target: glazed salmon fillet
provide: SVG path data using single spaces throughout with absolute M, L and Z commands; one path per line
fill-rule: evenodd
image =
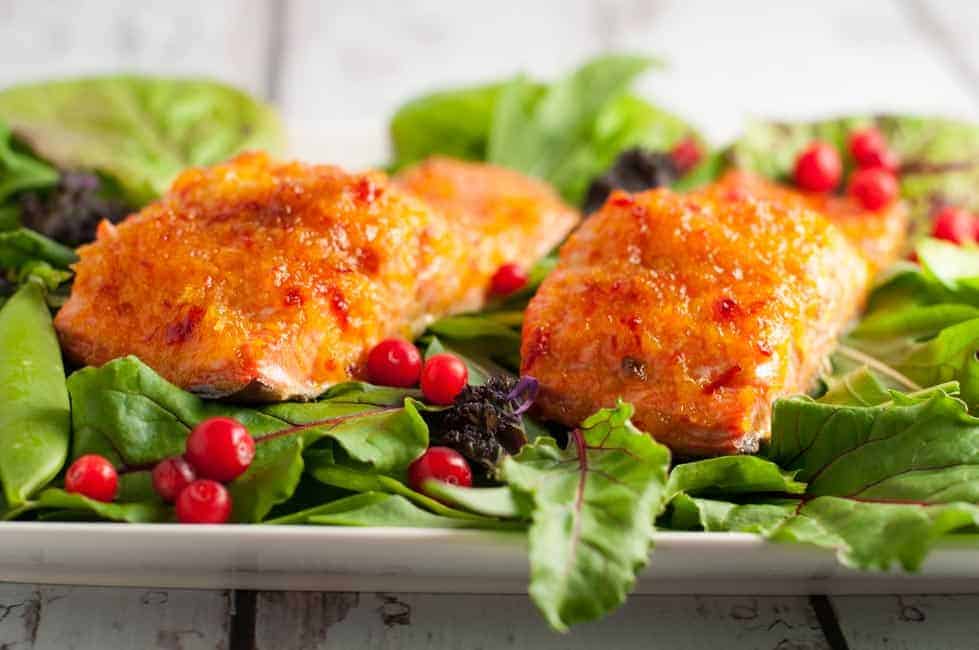
M 573 427 L 598 408 L 612 406 L 618 397 L 636 406 L 635 424 L 685 457 L 754 452 L 769 435 L 772 400 L 809 389 L 838 336 L 863 303 L 875 264 L 883 263 L 901 243 L 879 242 L 859 227 L 856 245 L 824 215 L 813 209 L 809 198 L 744 175 L 736 175 L 686 196 L 659 189 L 632 196 L 618 191 L 562 246 L 558 268 L 545 280 L 524 315 L 521 371 L 541 381 L 539 408 L 543 416 Z M 904 219 L 898 213 L 880 216 L 881 222 Z
M 364 377 L 366 354 L 381 339 L 395 335 L 411 337 L 440 315 L 480 307 L 494 268 L 507 260 L 530 264 L 558 244 L 577 221 L 579 215 L 539 182 L 491 166 L 445 160 L 432 161 L 393 183 L 381 173 L 348 173 L 337 167 L 277 162 L 254 152 L 213 167 L 184 171 L 164 197 L 118 225 L 100 224 L 96 241 L 80 249 L 72 294 L 55 319 L 66 354 L 77 362 L 95 366 L 124 355 L 135 354 L 168 380 L 203 395 L 264 401 L 315 397 L 333 383 Z M 445 198 L 437 209 L 418 197 L 430 181 Z M 480 181 L 471 191 L 464 183 L 472 178 Z

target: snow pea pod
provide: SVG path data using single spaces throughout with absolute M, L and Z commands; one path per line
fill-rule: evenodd
M 63 466 L 67 455 L 70 432 L 70 407 L 60 349 L 42 287 L 31 280 L 22 286 L 0 309 L 0 482 L 7 507 L 17 507 L 54 478 Z

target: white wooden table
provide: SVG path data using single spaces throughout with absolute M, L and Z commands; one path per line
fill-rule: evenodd
M 732 137 L 748 115 L 792 117 L 861 110 L 905 110 L 979 117 L 979 3 L 972 0 L 897 0 L 800 2 L 641 0 L 526 0 L 385 2 L 381 0 L 208 0 L 172 0 L 154 4 L 117 0 L 0 0 L 0 84 L 80 73 L 131 70 L 168 74 L 203 74 L 234 82 L 279 104 L 296 130 L 325 121 L 370 127 L 379 124 L 407 96 L 439 85 L 472 82 L 525 70 L 548 77 L 597 52 L 615 48 L 663 54 L 671 67 L 643 81 L 645 92 L 697 122 L 716 141 Z M 560 637 L 546 629 L 526 597 L 508 596 L 193 591 L 0 584 L 0 649 L 217 648 L 537 648 L 681 649 L 966 648 L 979 648 L 979 596 L 836 596 L 788 597 L 638 596 L 609 618 Z M 372 162 L 380 152 L 350 153 L 342 140 L 322 143 L 323 157 Z

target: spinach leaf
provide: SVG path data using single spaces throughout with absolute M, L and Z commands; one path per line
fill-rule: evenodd
M 59 180 L 57 171 L 41 161 L 26 153 L 16 150 L 13 144 L 11 131 L 8 126 L 0 119 L 0 205 L 16 193 L 30 189 L 36 189 L 53 186 Z
M 726 456 L 679 464 L 670 473 L 666 491 L 669 498 L 680 493 L 704 495 L 719 494 L 725 495 L 764 492 L 798 494 L 805 491 L 805 484 L 794 479 L 795 472 L 784 470 L 769 460 L 755 456 Z
M 524 519 L 529 515 L 521 507 L 510 488 L 506 486 L 492 487 L 463 487 L 439 481 L 428 481 L 425 486 L 428 493 L 439 499 L 440 501 L 456 508 L 486 516 L 507 519 Z
M 467 519 L 440 516 L 419 508 L 403 496 L 379 492 L 367 492 L 333 502 L 304 512 L 302 522 L 310 524 L 350 526 L 366 526 L 434 528 L 519 529 L 519 524 L 483 518 Z
M 568 449 L 561 449 L 553 439 L 542 437 L 502 463 L 501 472 L 518 501 L 523 501 L 532 519 L 529 535 L 531 574 L 530 595 L 551 625 L 560 631 L 577 622 L 595 619 L 621 604 L 634 582 L 636 573 L 648 560 L 654 519 L 663 508 L 670 451 L 631 425 L 632 406 L 620 403 L 615 409 L 603 409 L 585 420 L 571 435 Z
M 0 92 L 0 117 L 36 154 L 63 169 L 86 169 L 98 171 L 116 182 L 130 204 L 141 205 L 162 193 L 176 174 L 188 166 L 213 164 L 247 148 L 278 150 L 283 140 L 281 128 L 273 110 L 234 88 L 208 81 L 166 79 L 130 76 L 110 76 L 16 86 Z
M 794 514 L 799 504 L 799 500 L 783 499 L 743 503 L 737 503 L 720 500 L 692 497 L 685 494 L 679 494 L 671 501 L 669 516 L 664 524 L 668 527 L 677 530 L 701 530 L 711 532 L 748 532 L 766 534 Z
M 69 512 L 74 513 L 69 519 L 76 519 L 80 516 L 85 519 L 93 518 L 112 521 L 134 523 L 145 523 L 164 522 L 171 519 L 171 510 L 159 500 L 139 502 L 119 502 L 107 503 L 88 498 L 79 494 L 69 493 L 57 488 L 49 488 L 39 495 L 36 507 L 44 509 L 57 509 L 60 513 Z
M 70 428 L 69 402 L 60 350 L 42 287 L 29 281 L 0 309 L 0 481 L 7 507 L 17 507 L 54 478 L 63 466 L 68 452 Z

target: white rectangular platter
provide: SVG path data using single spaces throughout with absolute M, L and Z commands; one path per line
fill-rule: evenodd
M 524 593 L 528 582 L 528 564 L 524 536 L 515 533 L 395 528 L 345 528 L 306 526 L 210 526 L 21 522 L 0 524 L 0 581 L 172 588 L 218 588 L 311 590 L 488 593 Z M 843 568 L 831 552 L 809 547 L 769 543 L 754 535 L 733 533 L 662 533 L 656 535 L 656 549 L 636 588 L 638 593 L 782 594 L 825 593 L 965 593 L 979 591 L 979 538 L 972 536 L 945 541 L 931 555 L 920 573 L 864 573 Z

